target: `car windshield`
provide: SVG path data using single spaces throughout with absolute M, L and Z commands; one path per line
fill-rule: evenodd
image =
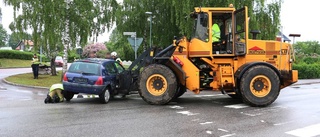
M 68 72 L 76 73 L 80 73 L 86 75 L 100 75 L 100 64 L 88 62 L 76 62 L 72 63 L 68 70 Z
M 60 56 L 56 56 L 55 60 L 62 60 L 64 59 Z

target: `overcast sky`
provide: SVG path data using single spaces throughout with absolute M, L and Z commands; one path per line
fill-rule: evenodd
M 315 40 L 320 42 L 320 36 L 316 33 L 320 31 L 320 20 L 319 13 L 320 13 L 318 9 L 320 4 L 320 0 L 284 0 L 284 1 L 281 8 L 281 24 L 283 27 L 283 33 L 288 36 L 288 35 L 292 33 L 297 34 L 301 34 L 301 38 L 296 38 L 296 41 L 302 41 Z M 13 11 L 12 7 L 4 6 L 3 2 L 0 3 L 0 4 L 2 11 L 3 16 L 2 19 L 2 23 L 4 27 L 7 31 L 8 33 L 12 33 L 11 32 L 8 27 L 9 25 L 13 20 Z M 109 38 L 110 33 L 104 33 L 106 34 L 100 36 L 98 39 L 99 42 L 103 42 L 108 40 Z

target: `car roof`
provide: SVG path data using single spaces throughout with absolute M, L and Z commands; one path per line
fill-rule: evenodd
M 110 62 L 114 62 L 114 60 L 113 59 L 109 59 L 97 58 L 87 58 L 83 59 L 75 61 L 76 62 L 83 62 L 98 63 Z

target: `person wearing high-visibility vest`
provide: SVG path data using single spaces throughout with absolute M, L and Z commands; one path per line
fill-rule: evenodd
M 62 84 L 60 83 L 56 84 L 54 84 L 50 87 L 49 92 L 46 99 L 45 98 L 44 103 L 57 103 L 62 102 L 64 101 L 64 97 L 62 93 L 62 92 L 64 89 Z
M 115 51 L 111 53 L 111 56 L 115 61 L 120 62 L 118 63 L 122 65 L 122 61 L 118 56 L 117 58 L 117 53 Z
M 214 43 L 215 42 L 219 42 L 220 40 L 220 29 L 217 23 L 214 23 L 212 26 L 211 31 L 212 29 L 212 42 Z
M 39 70 L 39 65 L 40 63 L 38 58 L 36 54 L 34 54 L 34 56 L 31 62 L 32 62 L 32 65 L 31 65 L 33 73 L 34 79 L 38 79 L 39 72 L 38 74 Z

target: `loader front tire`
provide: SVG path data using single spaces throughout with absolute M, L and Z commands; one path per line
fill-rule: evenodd
M 250 68 L 245 72 L 241 78 L 240 83 L 240 92 L 242 96 L 243 101 L 248 104 L 252 106 L 264 107 L 265 106 L 269 105 L 274 102 L 277 98 L 279 94 L 280 90 L 280 81 L 279 77 L 275 71 L 269 67 L 261 65 L 257 65 L 259 66 L 254 66 Z
M 141 73 L 139 80 L 139 94 L 142 98 L 145 101 L 150 104 L 162 105 L 165 104 L 169 103 L 175 96 L 177 91 L 177 81 L 175 75 L 171 69 L 163 65 L 159 64 L 152 64 L 148 66 L 144 68 L 144 69 Z
M 176 99 L 183 95 L 185 92 L 186 94 L 186 90 L 187 91 L 185 86 L 180 84 L 181 85 L 177 87 L 177 91 L 175 97 L 174 95 L 174 99 Z

